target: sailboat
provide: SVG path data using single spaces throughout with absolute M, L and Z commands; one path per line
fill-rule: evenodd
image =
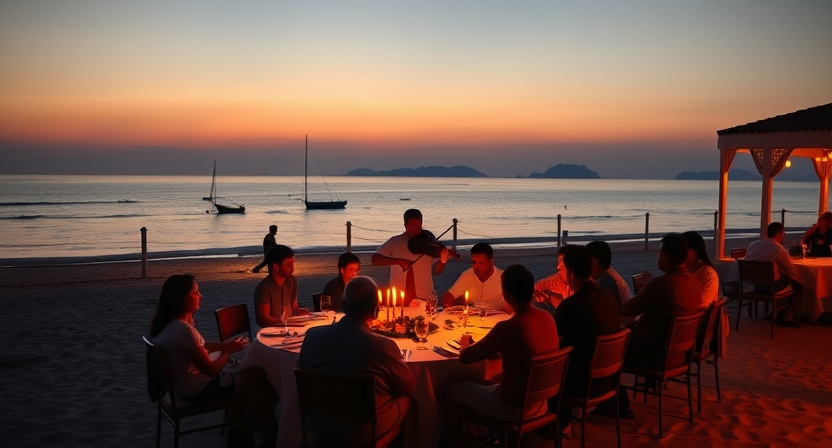
M 344 209 L 348 201 L 339 201 L 331 200 L 327 202 L 318 202 L 308 201 L 307 196 L 308 160 L 308 136 L 306 136 L 305 155 L 304 187 L 304 202 L 307 210 L 330 209 Z
M 216 202 L 217 197 L 216 194 L 216 161 L 215 159 L 212 177 L 212 183 L 209 197 L 203 197 L 203 200 L 211 202 L 219 214 L 229 214 L 233 213 L 237 214 L 241 214 L 245 213 L 245 207 L 239 204 L 231 205 L 224 205 Z

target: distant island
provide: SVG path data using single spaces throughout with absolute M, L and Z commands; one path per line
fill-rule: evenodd
M 675 177 L 676 180 L 719 180 L 721 174 L 717 171 L 698 171 L 696 172 L 682 172 Z M 753 181 L 760 180 L 761 176 L 757 173 L 739 169 L 734 169 L 729 171 L 728 176 L 729 180 L 736 180 L 740 181 L 749 180 Z
M 563 164 L 558 164 L 557 166 L 551 167 L 543 173 L 532 173 L 528 178 L 550 178 L 573 179 L 600 179 L 598 173 L 589 169 L 585 165 Z
M 441 166 L 427 166 L 429 167 L 409 168 L 402 168 L 385 171 L 376 171 L 364 168 L 355 169 L 347 173 L 346 176 L 381 176 L 404 177 L 478 177 L 483 178 L 489 176 L 472 168 L 464 166 L 445 167 Z

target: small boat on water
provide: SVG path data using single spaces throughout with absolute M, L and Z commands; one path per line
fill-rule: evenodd
M 212 177 L 212 183 L 209 197 L 203 197 L 203 200 L 210 202 L 216 209 L 218 214 L 241 214 L 245 213 L 245 207 L 241 204 L 228 205 L 224 204 L 220 204 L 216 202 L 217 197 L 216 194 L 216 161 L 215 159 Z M 209 211 L 205 212 L 209 214 Z
M 303 201 L 307 210 L 334 209 L 344 209 L 348 201 L 336 201 L 332 199 L 324 202 L 320 201 L 308 201 L 307 196 L 308 160 L 308 136 L 306 136 L 305 153 L 304 189 L 304 199 Z M 326 186 L 325 178 L 324 182 Z M 329 192 L 328 186 L 327 189 Z

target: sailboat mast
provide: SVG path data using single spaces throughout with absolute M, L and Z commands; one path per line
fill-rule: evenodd
M 216 160 L 215 158 L 212 176 L 212 184 L 210 194 L 212 204 L 213 203 L 215 202 L 216 192 L 215 182 L 216 170 Z
M 305 160 L 304 183 L 304 203 L 308 202 L 307 201 L 307 188 L 308 166 L 308 135 L 306 135 L 305 140 Z

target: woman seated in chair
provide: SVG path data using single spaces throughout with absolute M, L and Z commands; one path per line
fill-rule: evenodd
M 503 420 L 517 419 L 520 415 L 525 392 L 527 377 L 524 377 L 524 367 L 531 357 L 557 351 L 559 342 L 555 322 L 551 314 L 531 305 L 534 288 L 534 277 L 523 265 L 512 265 L 504 271 L 501 279 L 504 301 L 513 314 L 510 319 L 496 324 L 493 329 L 478 342 L 466 347 L 466 341 L 462 341 L 463 347 L 460 354 L 460 363 L 467 364 L 502 356 L 503 377 L 499 383 L 457 382 L 448 386 L 446 393 L 449 400 L 448 425 L 453 428 L 457 426 L 455 405 L 459 404 L 490 417 Z M 527 403 L 525 418 L 535 417 L 547 412 L 547 402 Z
M 225 342 L 206 342 L 194 325 L 193 315 L 200 306 L 201 295 L 194 277 L 189 274 L 171 276 L 165 281 L 152 319 L 150 335 L 154 343 L 164 347 L 168 354 L 174 377 L 174 393 L 192 405 L 227 400 L 238 394 L 246 394 L 246 412 L 250 418 L 257 418 L 264 433 L 264 446 L 273 446 L 276 436 L 276 425 L 273 412 L 275 398 L 274 391 L 261 367 L 249 367 L 233 373 L 222 369 L 227 365 L 230 354 L 244 348 L 247 337 Z M 209 355 L 209 351 L 221 353 L 214 361 Z
M 706 309 L 712 303 L 719 300 L 719 278 L 708 255 L 704 239 L 698 232 L 693 231 L 683 232 L 682 236 L 688 244 L 688 255 L 685 264 L 692 274 L 699 280 L 702 290 L 700 309 Z

